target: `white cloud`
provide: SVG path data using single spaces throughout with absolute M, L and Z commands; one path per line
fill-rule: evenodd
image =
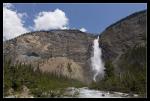
M 57 9 L 56 10 L 47 12 L 45 11 L 39 13 L 34 20 L 34 30 L 43 30 L 58 29 L 68 29 L 68 27 L 69 19 L 66 17 L 65 12 L 61 11 L 63 10 Z
M 3 7 L 8 8 L 13 8 L 14 6 L 10 3 L 3 3 Z
M 88 31 L 84 28 L 81 28 L 80 31 L 84 32 Z
M 29 31 L 28 29 L 24 27 L 24 24 L 22 18 L 27 14 L 25 13 L 19 13 L 16 11 L 10 8 L 14 6 L 13 5 L 9 3 L 7 3 L 5 4 L 4 2 L 3 7 L 3 40 L 4 38 L 8 40 L 16 37 Z

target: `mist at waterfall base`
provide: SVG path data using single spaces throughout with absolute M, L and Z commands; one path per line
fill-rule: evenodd
M 105 73 L 104 70 L 105 69 L 104 64 L 102 60 L 102 52 L 100 47 L 99 46 L 99 37 L 93 41 L 93 56 L 91 58 L 91 66 L 94 73 L 93 79 L 95 83 L 96 81 L 97 76 L 99 76 L 101 80 L 103 78 Z

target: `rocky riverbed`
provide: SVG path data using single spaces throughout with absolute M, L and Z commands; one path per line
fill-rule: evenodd
M 82 98 L 127 98 L 134 97 L 138 97 L 138 95 L 136 94 L 131 94 L 118 92 L 106 91 L 102 91 L 90 89 L 86 87 L 80 88 L 68 87 L 66 91 L 67 91 L 68 96 L 65 96 L 65 98 L 69 97 Z
M 56 98 L 133 98 L 140 97 L 136 94 L 131 94 L 119 92 L 107 91 L 100 91 L 98 90 L 90 89 L 87 87 L 77 88 L 71 87 L 67 87 L 69 88 L 66 88 L 62 94 L 58 96 L 53 97 Z M 6 98 L 34 98 L 33 94 L 32 96 L 27 94 L 21 94 L 19 95 L 12 95 L 4 97 Z M 48 97 L 48 96 L 45 98 L 51 98 L 50 96 Z

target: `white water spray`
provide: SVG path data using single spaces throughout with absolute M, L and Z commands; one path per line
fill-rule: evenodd
M 102 52 L 100 47 L 99 46 L 99 41 L 98 43 L 99 39 L 99 36 L 98 38 L 94 40 L 93 50 L 94 54 L 91 58 L 91 61 L 92 69 L 94 72 L 93 80 L 96 82 L 96 78 L 99 74 L 100 75 L 102 79 L 104 76 L 104 68 L 105 70 L 104 65 L 102 61 L 102 57 L 101 59 L 102 55 Z

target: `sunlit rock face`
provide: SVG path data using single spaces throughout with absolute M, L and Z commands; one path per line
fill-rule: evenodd
M 18 37 L 4 42 L 3 47 L 3 56 L 12 58 L 13 63 L 15 63 L 18 61 L 24 63 L 36 65 L 37 64 L 41 65 L 41 70 L 49 70 L 50 72 L 50 68 L 54 68 L 52 64 L 53 62 L 56 63 L 56 64 L 55 68 L 57 72 L 57 67 L 60 67 L 62 64 L 62 71 L 64 70 L 65 72 L 60 74 L 66 75 L 64 76 L 69 75 L 68 77 L 74 78 L 78 79 L 78 78 L 83 80 L 83 74 L 85 78 L 91 77 L 90 76 L 90 71 L 89 69 L 90 59 L 92 48 L 92 44 L 95 36 L 91 34 L 82 32 L 78 30 L 53 30 L 49 31 L 42 31 L 27 33 Z M 64 69 L 69 64 L 71 64 L 70 68 L 73 70 L 72 75 L 74 75 L 74 77 L 71 76 L 71 74 L 67 73 L 67 69 Z M 81 76 L 79 73 L 79 76 L 75 75 L 75 71 L 81 72 Z M 47 67 L 46 64 L 51 64 Z M 59 61 L 62 60 L 61 62 Z

